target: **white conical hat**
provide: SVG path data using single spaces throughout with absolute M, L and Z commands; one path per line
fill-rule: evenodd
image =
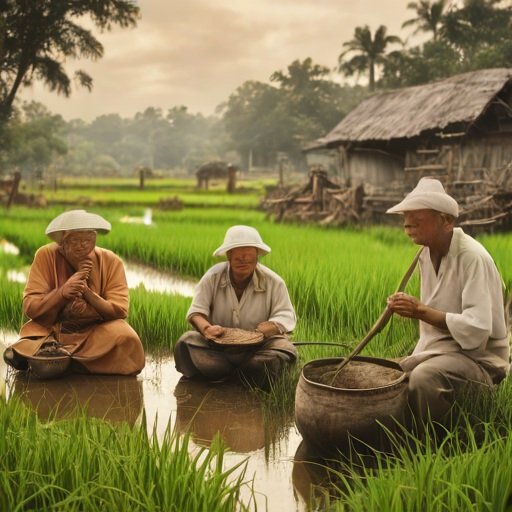
M 98 215 L 86 212 L 85 210 L 74 210 L 63 213 L 50 222 L 45 232 L 45 233 L 49 238 L 58 243 L 60 243 L 64 232 L 71 230 L 94 230 L 100 234 L 107 234 L 111 229 L 110 223 Z
M 422 178 L 414 190 L 401 202 L 392 208 L 388 209 L 386 213 L 402 213 L 406 211 L 422 209 L 431 209 L 450 214 L 458 218 L 458 205 L 455 199 L 446 193 L 440 181 L 432 178 Z
M 225 236 L 224 243 L 212 254 L 215 256 L 220 256 L 225 255 L 228 251 L 237 247 L 244 247 L 251 246 L 257 248 L 259 255 L 265 255 L 272 251 L 270 247 L 263 243 L 261 236 L 257 230 L 248 226 L 238 225 L 240 226 L 234 226 L 228 229 Z

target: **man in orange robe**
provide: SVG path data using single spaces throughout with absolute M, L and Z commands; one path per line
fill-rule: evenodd
M 124 268 L 120 258 L 110 251 L 96 246 L 96 232 L 107 234 L 112 227 L 102 217 L 79 210 L 63 213 L 52 221 L 45 232 L 54 242 L 40 248 L 36 253 L 23 295 L 23 310 L 31 320 L 22 327 L 19 341 L 9 347 L 4 355 L 6 362 L 19 369 L 26 369 L 27 359 L 36 353 L 47 335 L 53 331 L 63 347 L 71 353 L 75 369 L 92 373 L 136 375 L 144 368 L 145 362 L 144 352 L 138 334 L 123 320 L 128 316 L 129 294 Z

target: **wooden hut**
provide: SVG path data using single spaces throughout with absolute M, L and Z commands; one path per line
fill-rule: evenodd
M 308 150 L 337 148 L 340 153 L 341 176 L 353 186 L 363 183 L 380 187 L 389 186 L 392 182 L 410 185 L 409 189 L 423 176 L 437 176 L 446 183 L 476 181 L 501 183 L 510 176 L 512 168 L 512 69 L 485 69 L 460 75 L 441 81 L 373 95 L 365 100 L 349 114 L 328 134 Z

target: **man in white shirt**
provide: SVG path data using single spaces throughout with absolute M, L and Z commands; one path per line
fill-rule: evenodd
M 510 349 L 503 302 L 503 283 L 492 258 L 482 245 L 454 225 L 458 212 L 458 206 L 455 200 L 447 194 L 439 180 L 423 178 L 412 192 L 400 203 L 386 213 L 403 213 L 405 231 L 415 244 L 425 246 L 419 260 L 421 280 L 421 300 L 401 292 L 388 297 L 388 306 L 401 317 L 420 319 L 420 338 L 412 355 L 401 362 L 402 368 L 410 373 L 409 388 L 409 403 L 416 418 L 424 422 L 430 418 L 437 422 L 449 411 L 455 400 L 457 393 L 465 389 L 470 382 L 491 387 L 505 378 L 509 370 Z
M 298 355 L 288 336 L 296 324 L 295 315 L 285 283 L 281 277 L 258 262 L 258 257 L 269 253 L 271 248 L 264 244 L 257 230 L 247 226 L 235 226 L 227 230 L 224 244 L 214 252 L 214 256 L 227 255 L 228 261 L 215 265 L 202 278 L 196 289 L 192 303 L 187 315 L 187 320 L 196 330 L 185 333 L 176 344 L 174 353 L 177 370 L 187 377 L 202 375 L 213 380 L 225 379 L 240 369 L 245 376 L 256 382 L 261 382 L 266 373 L 277 374 L 286 364 L 295 362 Z M 229 351 L 213 346 L 204 335 L 215 336 L 223 332 L 224 328 L 238 328 L 251 331 L 258 330 L 265 335 L 265 343 L 252 350 L 242 347 Z

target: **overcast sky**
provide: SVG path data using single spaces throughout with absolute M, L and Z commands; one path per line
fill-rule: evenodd
M 388 26 L 388 34 L 398 35 L 405 39 L 412 31 L 400 29 L 402 22 L 414 16 L 414 11 L 406 9 L 408 0 L 140 0 L 141 16 L 136 29 L 118 29 L 98 35 L 105 48 L 105 56 L 99 62 L 71 61 L 66 64 L 67 70 L 84 69 L 94 78 L 93 92 L 75 89 L 70 99 L 48 92 L 39 82 L 23 92 L 22 98 L 43 102 L 52 112 L 59 113 L 67 120 L 78 117 L 90 121 L 99 115 L 116 112 L 127 118 L 151 105 L 166 110 L 177 105 L 186 105 L 191 112 L 213 113 L 216 106 L 227 99 L 230 94 L 246 80 L 267 81 L 275 70 L 284 70 L 293 60 L 311 57 L 315 63 L 335 67 L 343 42 L 351 39 L 356 26 L 368 24 L 373 31 L 381 24 Z

